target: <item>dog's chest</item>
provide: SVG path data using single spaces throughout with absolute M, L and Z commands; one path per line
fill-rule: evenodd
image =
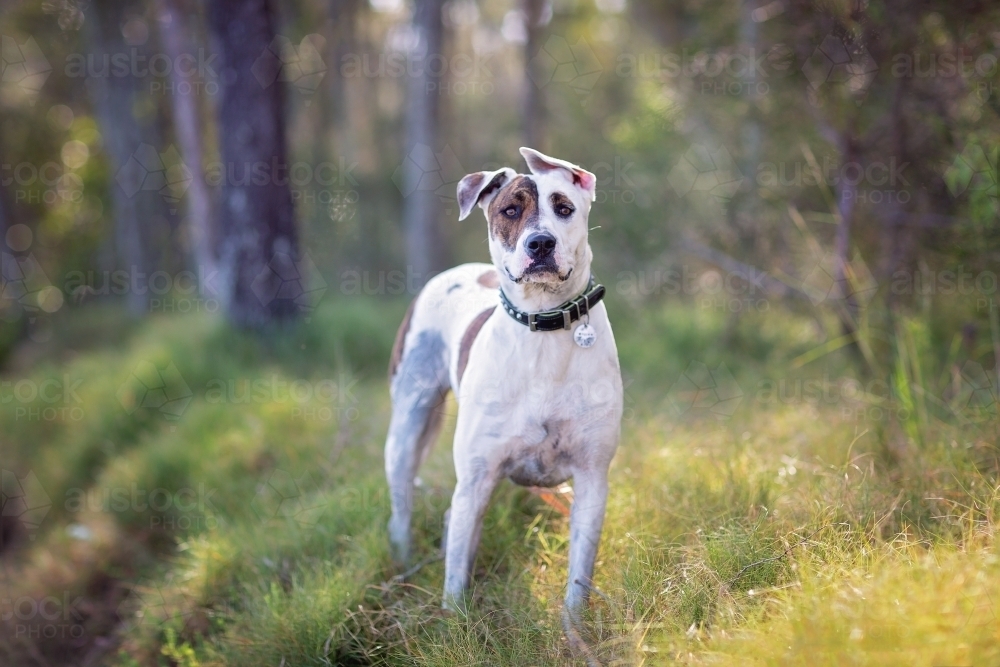
M 500 473 L 519 485 L 549 487 L 558 485 L 571 477 L 573 465 L 578 452 L 576 445 L 577 434 L 571 423 L 553 420 L 545 422 L 534 428 L 528 429 L 528 433 L 512 441 L 506 457 L 501 462 Z

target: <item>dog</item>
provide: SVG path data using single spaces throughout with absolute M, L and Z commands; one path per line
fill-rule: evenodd
M 510 168 L 468 174 L 456 185 L 460 220 L 466 219 L 477 204 L 486 213 L 491 264 L 473 263 L 450 269 L 429 280 L 410 306 L 397 333 L 390 364 L 390 389 L 393 408 L 385 449 L 385 467 L 391 498 L 391 516 L 388 527 L 394 562 L 402 566 L 408 560 L 414 480 L 439 433 L 447 391 L 453 391 L 459 405 L 453 451 L 457 481 L 445 522 L 445 575 L 443 607 L 464 610 L 464 593 L 471 575 L 485 511 L 495 486 L 505 477 L 524 486 L 553 487 L 572 478 L 574 498 L 570 512 L 569 580 L 563 608 L 576 618 L 587 602 L 605 514 L 609 466 L 618 446 L 623 405 L 623 390 L 617 349 L 599 285 L 592 279 L 588 219 L 596 193 L 596 176 L 574 164 L 521 147 L 530 173 L 520 175 Z

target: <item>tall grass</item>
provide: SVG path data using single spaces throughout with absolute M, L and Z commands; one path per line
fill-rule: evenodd
M 29 364 L 21 377 L 39 383 L 47 378 L 76 379 L 82 417 L 30 421 L 12 409 L 0 413 L 5 467 L 21 480 L 32 470 L 52 504 L 36 530 L 19 520 L 0 557 L 5 599 L 21 601 L 23 613 L 4 616 L 1 652 L 6 664 L 279 665 L 462 664 L 561 665 L 573 662 L 558 623 L 568 555 L 566 520 L 528 492 L 504 483 L 490 505 L 466 616 L 440 610 L 443 564 L 436 560 L 453 479 L 449 448 L 455 410 L 421 475 L 414 526 L 416 558 L 425 564 L 404 581 L 391 567 L 384 527 L 388 512 L 381 453 L 389 407 L 383 366 L 403 303 L 330 303 L 301 327 L 258 338 L 233 332 L 209 316 L 152 320 L 110 345 L 100 339 L 84 342 L 64 364 Z M 990 590 L 997 573 L 997 417 L 973 373 L 987 355 L 941 338 L 924 320 L 897 314 L 890 337 L 862 332 L 871 355 L 829 345 L 811 318 L 779 313 L 743 317 L 734 329 L 723 314 L 681 305 L 636 310 L 617 302 L 611 318 L 632 323 L 617 330 L 627 388 L 623 443 L 613 465 L 607 518 L 587 628 L 595 652 L 608 664 L 803 664 L 994 664 L 1000 644 L 997 599 Z M 162 370 L 173 362 L 190 391 L 190 400 L 175 420 L 156 407 L 133 407 L 120 388 L 144 360 Z M 30 613 L 30 600 L 76 598 L 65 620 Z M 339 387 L 337 396 L 274 394 L 276 383 L 313 387 L 326 380 Z M 132 501 L 131 490 L 163 490 L 158 503 Z M 267 381 L 260 398 L 244 392 L 256 380 Z

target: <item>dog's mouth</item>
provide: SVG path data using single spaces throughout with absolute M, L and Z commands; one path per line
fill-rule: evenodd
M 561 283 L 567 281 L 570 277 L 573 271 L 572 267 L 564 274 L 559 273 L 558 268 L 554 263 L 548 262 L 534 262 L 525 269 L 519 276 L 514 276 L 505 266 L 505 270 L 510 280 L 516 284 L 522 284 L 526 282 L 532 282 L 551 283 L 556 282 Z

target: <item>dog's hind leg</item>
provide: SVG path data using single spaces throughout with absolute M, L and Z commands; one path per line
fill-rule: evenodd
M 425 331 L 419 334 L 400 362 L 392 381 L 393 410 L 385 450 L 385 470 L 390 491 L 391 515 L 388 528 L 394 562 L 398 565 L 406 564 L 409 555 L 414 479 L 420 465 L 426 457 L 439 434 L 445 410 L 445 399 L 448 391 L 447 366 L 443 341 L 435 332 Z

